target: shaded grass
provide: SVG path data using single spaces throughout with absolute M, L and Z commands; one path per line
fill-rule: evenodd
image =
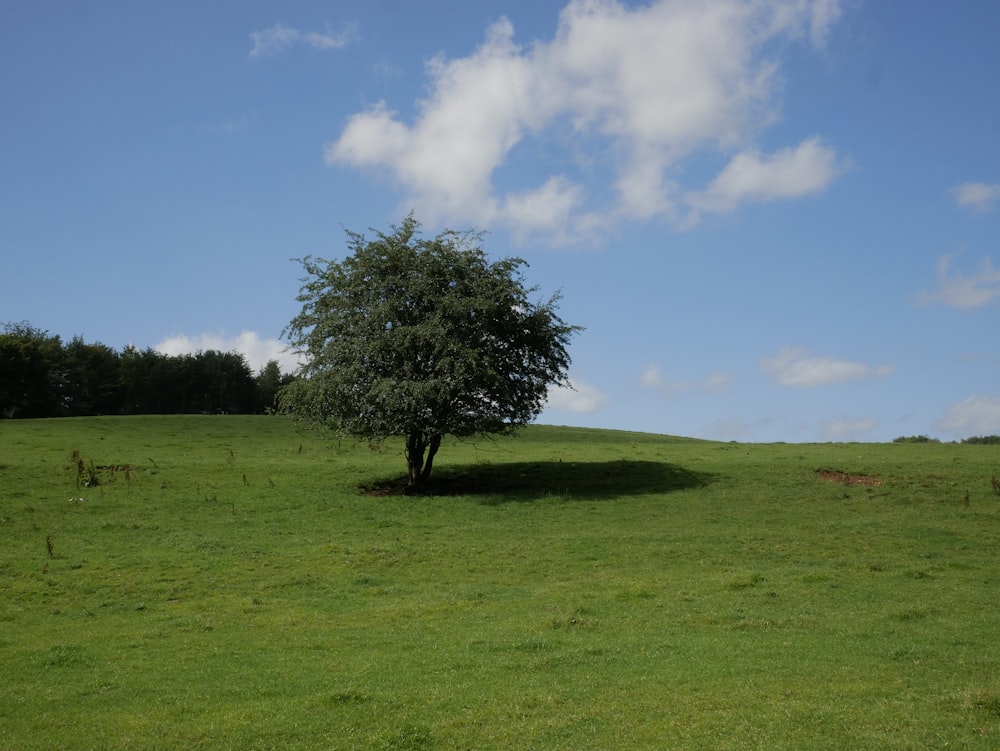
M 564 461 L 483 463 L 443 469 L 434 476 L 424 494 L 434 496 L 479 496 L 486 503 L 496 503 L 537 500 L 545 497 L 558 496 L 565 499 L 587 500 L 614 499 L 635 495 L 670 492 L 704 486 L 711 477 L 667 462 L 618 460 L 609 461 Z M 362 487 L 372 495 L 401 493 L 408 482 L 404 474 L 389 479 L 366 484 Z
M 997 447 L 936 445 L 742 445 L 582 429 L 533 427 L 515 439 L 444 445 L 434 496 L 365 496 L 358 488 L 395 477 L 402 463 L 402 446 L 327 442 L 270 418 L 165 417 L 0 422 L 0 666 L 0 749 L 254 748 L 521 748 L 832 749 L 995 748 L 1000 730 L 996 551 L 1000 536 L 1000 506 L 989 482 L 1000 463 Z M 70 455 L 75 450 L 96 465 L 134 465 L 134 476 L 79 489 Z M 818 480 L 820 466 L 849 475 L 879 476 L 880 486 L 847 486 Z

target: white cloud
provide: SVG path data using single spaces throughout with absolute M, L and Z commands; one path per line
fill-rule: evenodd
M 989 435 L 1000 434 L 1000 396 L 972 396 L 950 407 L 945 417 L 936 424 L 936 429 L 964 438 L 979 435 Z
M 841 15 L 840 0 L 821 0 L 813 3 L 809 25 L 810 36 L 814 45 L 821 48 L 824 44 L 831 28 Z
M 432 222 L 453 216 L 483 224 L 492 222 L 499 210 L 492 193 L 491 172 L 502 162 L 507 152 L 517 143 L 532 118 L 530 97 L 537 86 L 530 80 L 534 72 L 513 41 L 513 27 L 504 19 L 491 26 L 484 44 L 470 57 L 447 62 L 441 55 L 430 61 L 427 69 L 435 82 L 432 96 L 421 103 L 418 121 L 412 128 L 400 123 L 384 102 L 351 117 L 337 142 L 326 146 L 327 163 L 344 163 L 360 167 L 388 167 L 398 182 L 413 194 L 410 201 L 422 217 Z M 566 197 L 569 188 L 564 184 L 556 192 Z
M 893 367 L 888 365 L 872 366 L 863 363 L 840 360 L 826 356 L 812 357 L 806 349 L 791 347 L 784 347 L 773 357 L 761 359 L 761 370 L 772 377 L 780 385 L 801 388 L 808 388 L 860 380 L 885 377 L 891 374 Z
M 839 14 L 839 0 L 716 0 L 706 3 L 659 0 L 632 8 L 616 0 L 571 0 L 561 12 L 555 38 L 524 47 L 515 42 L 513 25 L 505 18 L 490 26 L 481 45 L 469 56 L 451 59 L 439 54 L 428 63 L 429 95 L 417 103 L 417 116 L 408 124 L 383 101 L 350 117 L 338 138 L 325 147 L 326 163 L 385 172 L 406 193 L 403 203 L 426 220 L 503 225 L 521 234 L 575 239 L 619 221 L 657 217 L 679 220 L 678 204 L 686 193 L 691 204 L 708 211 L 727 211 L 746 201 L 769 201 L 817 192 L 840 172 L 835 152 L 815 137 L 765 156 L 751 147 L 756 134 L 779 117 L 777 40 L 804 39 L 820 45 Z M 541 178 L 540 183 L 496 188 L 495 173 L 512 158 L 515 147 L 536 135 L 545 147 L 569 141 L 587 154 L 587 165 L 565 163 L 566 154 L 540 150 L 535 166 L 544 169 L 550 156 L 561 166 Z M 685 190 L 677 182 L 682 160 L 701 151 L 737 155 L 706 191 Z M 588 193 L 571 171 L 594 166 L 612 171 L 607 182 L 615 192 L 609 200 Z
M 244 355 L 252 371 L 256 373 L 270 360 L 277 360 L 283 373 L 291 373 L 297 370 L 299 363 L 297 357 L 287 349 L 287 345 L 276 339 L 261 339 L 257 333 L 250 331 L 245 331 L 235 337 L 227 337 L 221 334 L 206 333 L 194 336 L 179 335 L 165 338 L 152 348 L 166 355 L 174 356 L 212 350 L 223 352 L 238 352 Z
M 579 414 L 595 412 L 601 408 L 607 402 L 607 397 L 597 388 L 576 380 L 571 380 L 567 385 L 553 386 L 549 391 L 545 408 L 560 411 L 570 412 Z
M 840 418 L 832 420 L 821 421 L 821 438 L 825 441 L 855 441 L 862 440 L 878 427 L 878 420 L 873 417 L 864 417 L 860 418 Z
M 704 191 L 688 193 L 687 204 L 698 210 L 716 213 L 730 212 L 744 203 L 796 198 L 819 192 L 832 182 L 842 170 L 834 151 L 824 145 L 815 137 L 804 141 L 794 148 L 785 148 L 772 155 L 764 155 L 754 149 L 738 153 Z
M 540 235 L 546 236 L 553 245 L 586 244 L 593 245 L 606 235 L 609 225 L 607 218 L 593 212 L 577 212 L 585 197 L 582 187 L 562 177 L 550 177 L 540 188 L 510 193 L 505 196 L 499 212 L 511 227 L 517 240 L 522 241 L 531 236 Z
M 981 212 L 992 210 L 1000 200 L 1000 184 L 988 184 L 980 182 L 970 182 L 959 185 L 952 189 L 952 194 L 959 205 Z
M 643 372 L 640 379 L 643 386 L 654 389 L 671 398 L 683 393 L 696 392 L 702 392 L 712 394 L 720 393 L 726 390 L 736 378 L 733 374 L 721 372 L 710 374 L 704 381 L 671 381 L 660 367 L 650 364 Z
M 343 47 L 349 42 L 353 32 L 351 28 L 339 34 L 311 32 L 305 32 L 279 24 L 260 31 L 253 32 L 249 35 L 254 44 L 248 56 L 254 58 L 277 55 L 290 47 L 301 44 L 318 50 L 335 49 Z
M 994 269 L 990 258 L 985 258 L 976 272 L 968 276 L 963 275 L 959 272 L 952 273 L 953 255 L 945 255 L 937 258 L 938 289 L 932 292 L 919 293 L 916 297 L 917 302 L 925 304 L 938 303 L 957 308 L 970 309 L 982 307 L 989 304 L 1000 296 L 1000 269 Z

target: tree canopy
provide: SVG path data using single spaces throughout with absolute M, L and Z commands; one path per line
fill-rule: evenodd
M 306 359 L 298 379 L 283 391 L 280 401 L 286 414 L 335 428 L 340 434 L 377 441 L 393 436 L 405 437 L 409 492 L 427 482 L 442 437 L 509 433 L 535 419 L 543 407 L 549 386 L 566 382 L 570 359 L 566 347 L 578 327 L 566 325 L 557 314 L 558 294 L 543 302 L 530 299 L 538 289 L 525 286 L 520 257 L 490 261 L 481 246 L 482 233 L 446 231 L 429 240 L 420 235 L 418 222 L 412 215 L 386 233 L 376 231 L 373 239 L 347 231 L 349 255 L 340 262 L 310 257 L 299 259 L 306 273 L 298 298 L 304 307 L 284 331 L 288 341 Z

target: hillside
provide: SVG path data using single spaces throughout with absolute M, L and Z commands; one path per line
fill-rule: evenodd
M 417 499 L 392 492 L 404 469 L 400 444 L 377 447 L 302 433 L 278 418 L 168 416 L 0 421 L 0 665 L 0 749 L 396 749 L 513 748 L 830 749 L 995 748 L 1000 731 L 1000 676 L 997 548 L 1000 543 L 1000 498 L 990 481 L 1000 470 L 1000 447 L 950 444 L 734 444 L 611 431 L 533 425 L 514 438 L 444 443 L 439 456 L 437 492 Z

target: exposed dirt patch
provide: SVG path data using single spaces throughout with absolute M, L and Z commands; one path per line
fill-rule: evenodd
M 360 489 L 363 495 L 371 497 L 376 497 L 394 495 L 402 495 L 406 486 L 405 480 L 400 480 L 392 483 L 369 485 L 362 485 Z
M 881 479 L 876 475 L 862 475 L 845 473 L 837 470 L 823 469 L 817 469 L 814 474 L 822 481 L 839 483 L 848 486 L 878 486 L 882 484 Z

